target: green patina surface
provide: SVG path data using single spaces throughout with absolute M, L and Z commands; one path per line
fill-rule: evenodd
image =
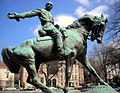
M 102 86 L 98 86 L 94 88 L 87 90 L 89 91 L 83 92 L 81 93 L 119 93 L 117 92 L 113 89 L 113 88 L 109 86 L 105 86 L 101 85 Z
M 102 86 L 97 86 L 94 88 L 92 88 L 88 90 L 85 92 L 80 92 L 80 90 L 69 90 L 69 92 L 67 93 L 119 93 L 112 88 L 113 87 L 108 86 L 100 85 Z M 61 90 L 59 89 L 55 91 L 57 92 L 55 93 L 65 93 Z
M 87 14 L 75 21 L 70 25 L 69 24 L 66 28 L 62 28 L 58 26 L 60 25 L 54 25 L 54 20 L 52 15 L 50 12 L 53 6 L 52 2 L 47 2 L 49 3 L 46 3 L 45 9 L 38 8 L 38 9 L 31 11 L 19 14 L 17 13 L 10 13 L 6 16 L 11 19 L 16 19 L 16 21 L 20 21 L 20 18 L 24 19 L 25 18 L 29 18 L 34 16 L 38 16 L 41 22 L 42 28 L 41 32 L 42 31 L 47 33 L 45 34 L 50 36 L 40 37 L 39 37 L 27 40 L 19 45 L 15 47 L 9 47 L 3 48 L 2 53 L 3 59 L 9 68 L 10 71 L 14 73 L 18 73 L 20 69 L 20 65 L 21 66 L 25 67 L 29 75 L 28 76 L 28 83 L 29 83 L 35 86 L 40 89 L 45 93 L 65 93 L 61 89 L 54 91 L 45 85 L 40 82 L 37 73 L 40 64 L 50 61 L 61 60 L 60 55 L 61 54 L 65 55 L 63 60 L 67 61 L 66 62 L 66 69 L 65 73 L 66 77 L 65 87 L 66 91 L 69 84 L 70 79 L 72 70 L 72 67 L 75 61 L 76 60 L 77 60 L 83 64 L 89 72 L 95 76 L 98 80 L 100 82 L 105 85 L 108 85 L 96 72 L 89 62 L 86 57 L 87 49 L 87 42 L 88 38 L 92 41 L 96 40 L 98 44 L 99 43 L 102 43 L 102 39 L 105 28 L 107 21 L 107 20 L 102 14 L 101 17 L 88 15 Z M 113 89 L 109 87 L 100 86 L 89 90 L 90 91 L 83 92 L 79 92 L 78 90 L 78 93 L 115 93 Z M 69 90 L 67 93 L 77 93 L 77 91 Z M 73 55 L 73 57 L 69 56 L 69 53 L 70 55 L 72 51 Z

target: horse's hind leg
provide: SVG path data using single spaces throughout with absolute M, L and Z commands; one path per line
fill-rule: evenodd
M 82 59 L 82 61 L 78 60 L 79 61 L 84 65 L 82 66 L 85 66 L 87 70 L 97 78 L 99 82 L 105 85 L 108 85 L 108 83 L 107 83 L 101 78 L 100 77 L 92 66 L 89 61 L 85 58 L 86 59 Z
M 29 83 L 30 83 L 36 87 L 41 89 L 43 92 L 48 93 L 54 93 L 54 91 L 50 89 L 46 86 L 42 84 L 39 80 L 36 70 L 35 64 L 33 63 L 29 64 L 26 66 L 26 69 L 29 75 L 28 78 Z
M 13 56 L 16 61 L 20 63 L 19 64 L 25 67 L 28 73 L 28 77 L 27 82 L 28 82 L 38 88 L 42 90 L 43 92 L 48 93 L 54 93 L 54 91 L 50 89 L 46 86 L 42 84 L 39 80 L 38 75 L 36 70 L 35 61 L 35 55 L 33 50 L 31 49 L 33 48 L 27 47 L 18 47 L 14 50 L 13 54 L 15 55 Z

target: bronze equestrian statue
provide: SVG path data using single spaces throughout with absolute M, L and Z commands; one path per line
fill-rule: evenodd
M 68 84 L 70 79 L 73 65 L 75 60 L 77 60 L 83 64 L 89 72 L 95 76 L 99 81 L 101 83 L 105 85 L 109 85 L 101 79 L 89 62 L 86 58 L 87 48 L 87 40 L 89 39 L 92 41 L 97 40 L 97 43 L 102 43 L 102 39 L 105 28 L 107 21 L 107 20 L 102 14 L 101 17 L 96 16 L 88 15 L 87 14 L 75 21 L 70 25 L 69 24 L 66 28 L 62 28 L 57 25 L 54 25 L 54 21 L 50 11 L 53 7 L 52 2 L 48 2 L 45 9 L 41 9 L 41 8 L 21 14 L 14 13 L 10 14 L 9 12 L 8 17 L 8 18 L 13 19 L 17 19 L 15 20 L 20 21 L 19 17 L 20 18 L 27 18 L 35 16 L 38 16 L 41 22 L 42 27 L 43 25 L 42 32 L 40 29 L 39 32 L 42 37 L 38 37 L 31 39 L 29 39 L 25 41 L 21 44 L 15 47 L 10 46 L 2 49 L 2 54 L 3 60 L 8 67 L 11 72 L 18 74 L 21 66 L 25 67 L 28 73 L 28 75 L 27 82 L 42 90 L 45 93 L 57 93 L 46 86 L 40 82 L 37 74 L 40 64 L 45 63 L 59 62 L 61 60 L 65 60 L 66 62 L 66 69 L 65 73 L 66 77 L 65 90 L 67 91 Z
M 40 82 L 37 74 L 40 64 L 45 63 L 59 62 L 60 58 L 57 55 L 57 50 L 56 45 L 53 38 L 51 36 L 47 36 L 47 35 L 43 37 L 38 37 L 26 40 L 21 44 L 15 47 L 6 47 L 2 49 L 2 54 L 3 60 L 8 67 L 11 72 L 18 74 L 21 66 L 25 67 L 28 73 L 28 75 L 27 82 L 42 90 L 45 93 L 54 93 L 56 92 L 52 90 L 47 87 Z M 74 51 L 74 55 L 71 57 L 63 57 L 65 58 L 61 59 L 66 61 L 66 72 L 65 70 L 66 79 L 65 88 L 69 87 L 68 86 L 68 83 L 70 79 L 73 65 L 75 60 L 77 60 L 85 66 L 88 71 L 96 77 L 101 84 L 108 85 L 108 84 L 101 79 L 89 62 L 86 57 L 87 49 L 87 40 L 89 39 L 92 41 L 96 40 L 98 44 L 99 43 L 102 43 L 102 39 L 105 28 L 107 21 L 107 20 L 102 14 L 101 17 L 89 15 L 88 16 L 87 14 L 75 21 L 70 25 L 69 25 L 65 28 L 68 36 L 64 41 L 63 44 L 64 46 L 62 47 L 67 47 Z

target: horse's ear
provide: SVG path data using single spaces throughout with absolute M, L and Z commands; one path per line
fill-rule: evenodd
M 108 21 L 107 17 L 105 20 L 106 24 Z
M 102 14 L 101 13 L 101 18 L 104 19 L 104 15 Z M 106 24 L 108 21 L 108 19 L 106 17 L 105 20 Z

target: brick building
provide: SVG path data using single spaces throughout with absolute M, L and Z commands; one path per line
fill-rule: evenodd
M 58 72 L 54 75 L 52 72 L 49 72 L 48 78 L 51 78 L 49 82 L 50 82 L 50 85 L 48 86 L 55 87 L 64 87 L 65 83 L 65 63 L 60 64 L 62 63 L 58 64 L 59 65 L 61 65 L 59 68 Z M 78 87 L 79 85 L 84 83 L 84 75 L 83 66 L 78 63 L 73 65 L 73 69 L 71 77 L 69 84 L 70 87 Z M 41 82 L 46 85 L 46 81 L 45 74 L 44 76 L 45 72 L 47 75 L 47 65 L 43 64 L 44 65 L 41 65 L 39 69 L 38 74 L 39 77 Z M 23 76 L 23 81 L 22 81 L 25 85 L 26 86 L 32 86 L 30 84 L 26 83 L 27 76 L 27 72 L 23 67 L 24 71 L 23 69 L 23 74 L 24 78 Z M 42 72 L 40 71 L 44 71 L 44 74 Z M 55 65 L 54 63 L 53 65 Z M 53 66 L 52 68 L 54 68 Z
M 49 82 L 50 82 L 50 85 L 48 86 L 55 87 L 64 87 L 65 81 L 65 62 L 64 62 L 57 64 L 52 64 L 54 65 L 50 67 L 53 69 L 48 69 L 48 65 L 44 64 L 41 65 L 39 69 L 38 74 L 39 77 L 41 82 L 46 85 L 46 81 L 45 74 L 44 75 L 41 71 L 45 72 L 47 74 L 48 71 L 49 73 L 48 78 L 51 78 Z M 7 67 L 4 63 L 0 62 L 0 87 L 14 87 L 16 83 L 17 84 L 20 86 L 20 84 L 24 84 L 24 87 L 32 86 L 33 85 L 29 84 L 26 82 L 27 78 L 28 75 L 26 70 L 25 68 L 21 68 L 20 71 L 20 73 L 18 74 L 14 74 L 9 71 Z M 82 83 L 84 83 L 84 74 L 83 67 L 78 63 L 77 63 L 73 65 L 73 69 L 71 77 L 69 84 L 70 87 L 77 87 Z M 54 73 L 55 69 L 57 68 L 56 65 L 58 65 L 59 66 L 58 71 L 54 76 Z
M 6 65 L 2 62 L 0 62 L 0 88 L 10 87 L 14 87 L 14 74 L 9 71 Z

